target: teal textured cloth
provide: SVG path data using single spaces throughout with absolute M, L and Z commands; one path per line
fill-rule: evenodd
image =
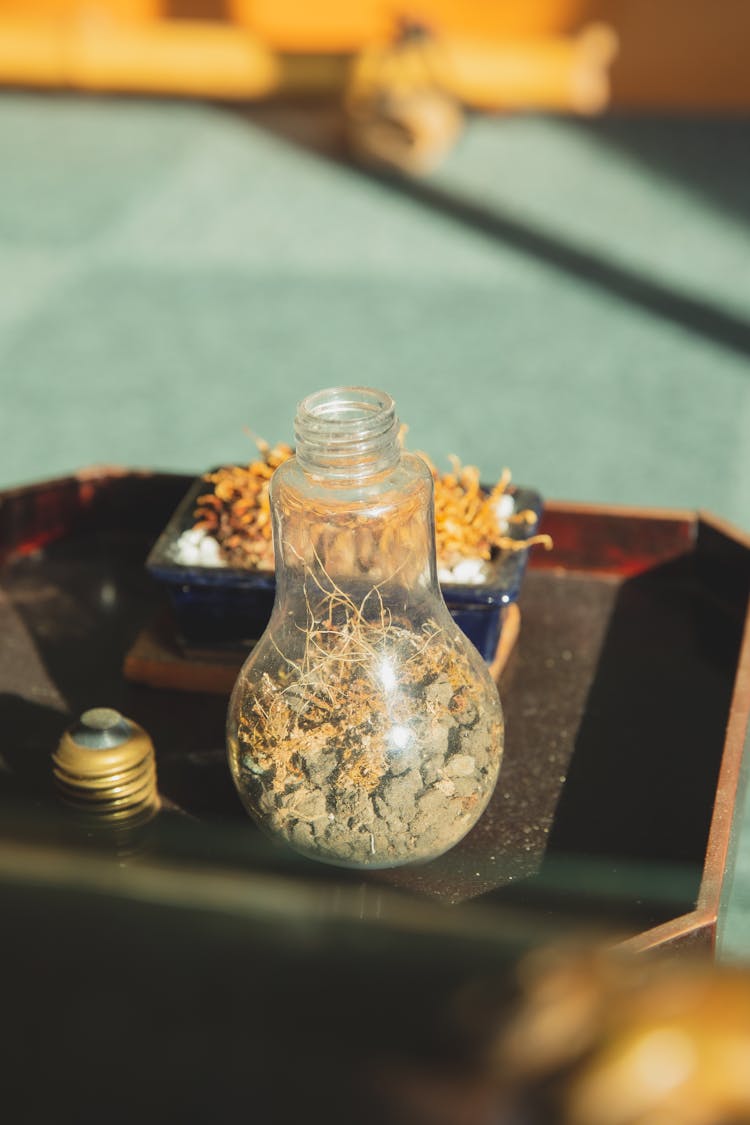
M 545 118 L 476 119 L 424 197 L 372 179 L 272 134 L 262 111 L 248 117 L 214 106 L 6 94 L 0 101 L 0 376 L 3 406 L 0 481 L 7 484 L 102 461 L 192 470 L 250 453 L 244 426 L 273 440 L 289 437 L 294 403 L 309 390 L 341 382 L 381 385 L 395 394 L 413 446 L 440 458 L 452 451 L 492 476 L 507 463 L 517 478 L 557 497 L 706 508 L 750 526 L 750 385 L 747 353 L 715 331 L 704 333 L 649 308 L 648 290 L 655 285 L 737 321 L 750 320 L 749 149 L 745 123 L 604 121 L 593 124 Z M 461 207 L 478 201 L 486 227 Z

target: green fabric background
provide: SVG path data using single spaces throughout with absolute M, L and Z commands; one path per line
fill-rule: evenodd
M 250 452 L 244 425 L 271 439 L 289 437 L 294 403 L 309 390 L 342 382 L 380 385 L 394 392 L 412 444 L 440 458 L 452 450 L 492 475 L 505 464 L 548 496 L 707 508 L 750 526 L 750 389 L 747 354 L 641 307 L 541 257 L 434 203 L 372 179 L 272 134 L 273 116 L 259 111 L 255 121 L 219 107 L 7 94 L 0 101 L 0 378 L 3 408 L 0 482 L 23 481 L 100 460 L 192 470 Z M 653 279 L 736 316 L 750 319 L 750 140 L 745 122 L 581 122 L 521 117 L 473 120 L 460 145 L 430 185 L 450 200 L 479 200 L 489 214 L 590 254 L 607 269 L 624 268 L 646 283 Z
M 272 440 L 290 438 L 294 403 L 307 392 L 340 382 L 381 386 L 394 394 L 412 446 L 441 459 L 453 451 L 491 477 L 509 464 L 517 481 L 536 486 L 548 497 L 706 508 L 750 528 L 750 134 L 745 121 L 509 118 L 473 119 L 455 152 L 426 185 L 407 188 L 368 177 L 338 161 L 337 123 L 328 110 L 236 110 L 194 104 L 5 93 L 0 102 L 0 485 L 23 482 L 99 461 L 195 471 L 252 453 L 245 426 Z M 726 957 L 750 952 L 750 808 L 721 946 Z

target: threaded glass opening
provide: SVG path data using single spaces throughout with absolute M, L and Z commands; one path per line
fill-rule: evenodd
M 350 479 L 356 481 L 395 467 L 399 460 L 398 425 L 393 398 L 385 392 L 363 387 L 336 387 L 317 392 L 304 399 L 298 406 L 294 424 L 297 460 L 306 472 L 341 482 Z

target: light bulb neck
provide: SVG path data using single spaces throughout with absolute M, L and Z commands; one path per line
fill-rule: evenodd
M 399 426 L 393 399 L 385 392 L 363 387 L 336 387 L 314 393 L 303 400 L 298 406 L 294 424 L 297 462 L 306 473 L 331 483 L 360 482 L 393 469 L 398 465 L 401 454 L 398 438 Z

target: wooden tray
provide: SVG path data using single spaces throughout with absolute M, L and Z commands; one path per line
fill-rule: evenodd
M 0 494 L 0 722 L 6 735 L 0 789 L 16 812 L 6 819 L 0 850 L 16 848 L 19 832 L 32 847 L 35 834 L 21 825 L 23 809 L 35 809 L 34 831 L 43 834 L 50 753 L 70 716 L 94 705 L 113 705 L 146 726 L 155 740 L 161 789 L 170 804 L 195 817 L 187 834 L 181 817 L 160 830 L 153 867 L 176 852 L 198 873 L 209 861 L 234 876 L 261 871 L 346 886 L 391 887 L 451 904 L 477 899 L 489 910 L 519 909 L 553 933 L 571 921 L 603 926 L 639 950 L 656 946 L 709 947 L 713 944 L 750 703 L 750 635 L 747 630 L 750 542 L 713 517 L 691 513 L 549 504 L 543 527 L 555 538 L 555 552 L 534 557 L 521 600 L 524 627 L 504 673 L 503 695 L 508 731 L 505 761 L 494 800 L 473 832 L 446 857 L 423 867 L 362 876 L 308 863 L 268 847 L 239 807 L 223 757 L 224 697 L 163 691 L 126 682 L 122 662 L 140 630 L 159 613 L 161 595 L 142 568 L 148 548 L 185 489 L 189 478 L 102 468 Z

